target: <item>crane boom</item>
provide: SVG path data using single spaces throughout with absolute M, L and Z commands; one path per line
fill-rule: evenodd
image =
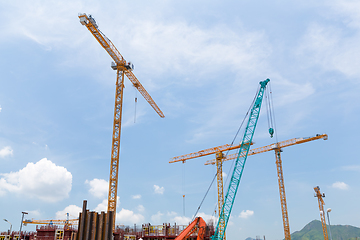
M 79 15 L 80 20 L 81 24 L 86 26 L 100 44 L 108 53 L 112 58 L 116 64 L 112 66 L 115 71 L 117 66 L 126 66 L 127 62 L 117 49 L 113 43 L 99 30 L 95 20 L 92 16 L 84 13 Z M 125 71 L 125 74 L 132 83 L 153 108 L 159 115 L 159 116 L 163 118 L 165 117 L 163 113 L 142 85 L 131 71 Z
M 113 211 L 114 213 L 113 225 L 115 228 L 116 204 L 117 199 L 118 177 L 120 145 L 122 109 L 124 82 L 124 75 L 126 75 L 135 87 L 142 95 L 145 99 L 153 108 L 157 112 L 159 116 L 163 118 L 165 117 L 163 113 L 145 89 L 132 72 L 133 67 L 131 63 L 126 61 L 111 41 L 100 31 L 94 18 L 90 15 L 83 13 L 78 16 L 81 24 L 87 27 L 87 28 L 106 51 L 114 61 L 111 66 L 111 68 L 117 71 L 117 75 L 115 97 L 114 118 L 113 127 L 110 172 L 109 183 L 108 206 L 108 211 Z
M 241 147 L 241 144 L 237 145 L 226 144 L 221 146 L 210 148 L 196 152 L 179 156 L 175 157 L 173 157 L 171 161 L 168 162 L 171 163 L 180 162 L 184 162 L 187 160 L 195 158 L 209 155 L 220 152 L 237 149 Z M 247 144 L 249 143 L 245 143 L 243 144 Z M 253 143 L 249 144 L 252 145 Z
M 149 94 L 135 76 L 132 71 L 125 71 L 125 74 L 128 78 L 133 84 L 133 85 L 141 94 L 145 99 L 153 108 L 158 114 L 161 118 L 163 118 L 165 117 L 163 113 L 157 105 Z
M 52 220 L 37 220 L 31 219 L 33 220 L 24 220 L 23 223 L 26 227 L 27 224 L 47 224 L 64 225 L 74 225 L 78 224 L 79 219 L 75 219 L 59 220 L 58 219 Z
M 261 106 L 265 89 L 267 84 L 271 80 L 269 79 L 260 82 L 260 88 L 258 92 L 253 105 L 250 113 L 249 118 L 241 144 L 239 151 L 238 158 L 236 159 L 234 168 L 229 185 L 224 201 L 215 233 L 212 238 L 214 240 L 223 240 L 225 232 L 235 198 L 239 185 L 245 164 L 249 150 L 252 140 L 260 113 Z
M 294 138 L 276 143 L 275 143 L 261 147 L 249 150 L 248 156 L 257 154 L 283 148 L 286 147 L 295 145 L 316 140 L 321 139 L 327 140 L 329 135 L 325 134 L 316 134 L 318 135 L 312 137 L 298 138 Z M 227 161 L 236 159 L 238 154 L 237 153 L 235 154 L 231 154 L 229 155 L 225 158 L 223 158 L 223 161 Z M 217 160 L 214 159 L 206 161 L 204 165 L 213 165 L 217 162 L 215 161 Z

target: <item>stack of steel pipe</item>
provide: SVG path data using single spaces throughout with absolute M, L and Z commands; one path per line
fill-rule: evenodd
M 84 199 L 82 212 L 79 215 L 79 219 L 78 232 L 75 240 L 113 240 L 113 219 L 114 213 L 113 211 L 97 213 L 98 212 L 91 212 L 86 209 L 87 205 L 87 201 Z

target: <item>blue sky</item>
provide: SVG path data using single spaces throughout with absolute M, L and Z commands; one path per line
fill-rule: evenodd
M 110 67 L 111 59 L 85 27 L 79 23 L 78 13 L 92 14 L 104 34 L 111 40 L 126 59 L 135 65 L 134 73 L 165 114 L 162 120 L 126 79 L 123 109 L 117 214 L 117 223 L 128 225 L 146 223 L 159 224 L 166 223 L 188 224 L 198 207 L 215 173 L 215 167 L 203 165 L 211 156 L 189 161 L 185 164 L 168 164 L 170 158 L 231 142 L 254 97 L 260 81 L 270 77 L 274 104 L 278 140 L 313 136 L 318 133 L 327 133 L 329 138 L 286 148 L 282 154 L 284 177 L 291 233 L 297 231 L 310 221 L 320 218 L 313 187 L 318 186 L 326 194 L 325 207 L 333 209 L 330 215 L 332 224 L 348 224 L 359 227 L 360 166 L 356 144 L 359 138 L 360 42 L 360 3 L 348 0 L 312 1 L 166 1 L 162 0 L 146 1 L 24 1 L 0 1 L 0 68 L 1 76 L 0 101 L 0 218 L 9 220 L 15 229 L 19 229 L 22 211 L 29 212 L 27 218 L 42 219 L 65 219 L 67 211 L 75 218 L 85 198 L 90 210 L 105 211 L 107 198 L 116 74 Z M 274 152 L 248 157 L 227 230 L 228 239 L 241 239 L 265 235 L 267 239 L 284 239 Z M 263 107 L 254 138 L 254 148 L 267 145 L 276 141 L 268 137 L 266 113 Z M 216 189 L 213 185 L 199 212 L 207 221 L 213 214 L 216 202 Z M 9 223 L 0 220 L 0 230 L 9 229 Z M 224 175 L 229 175 L 231 163 L 224 164 Z M 27 225 L 23 230 L 33 230 L 34 226 Z M 186 195 L 184 208 L 182 194 Z M 139 100 L 135 107 L 135 96 Z

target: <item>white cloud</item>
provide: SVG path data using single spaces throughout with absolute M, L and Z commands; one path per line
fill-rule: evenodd
M 68 197 L 72 187 L 72 175 L 65 167 L 58 166 L 47 159 L 43 158 L 35 164 L 31 162 L 27 164 L 24 168 L 16 172 L 1 174 L 3 176 L 0 180 L 0 194 L 4 194 L 7 192 L 17 193 L 32 198 L 36 198 L 50 202 L 56 202 Z
M 310 66 L 316 64 L 321 66 L 325 71 L 338 71 L 349 77 L 360 77 L 360 70 L 356 63 L 360 61 L 360 57 L 358 53 L 360 49 L 357 43 L 360 41 L 360 35 L 358 34 L 351 36 L 347 36 L 343 29 L 337 28 L 332 26 L 322 25 L 314 23 L 309 28 L 303 39 L 298 51 L 299 55 L 306 58 L 304 62 Z
M 152 186 L 154 187 L 154 192 L 157 194 L 163 194 L 165 190 L 164 187 L 161 187 L 157 185 Z
M 97 207 L 93 210 L 97 212 L 105 211 L 105 212 L 107 211 L 108 201 L 107 199 L 104 199 L 101 203 L 97 205 Z
M 188 217 L 184 216 L 178 216 L 178 214 L 176 212 L 172 211 L 171 212 L 167 212 L 167 217 L 171 219 L 170 221 L 180 225 L 187 225 L 187 224 L 191 223 L 192 219 Z M 217 217 L 203 213 L 204 212 L 200 212 L 195 216 L 198 217 L 202 217 L 205 222 L 209 223 L 211 222 L 216 223 L 217 219 Z M 154 217 L 154 220 L 163 216 L 164 215 L 160 212 L 156 213 L 158 214 L 151 216 Z M 160 222 L 159 220 L 158 222 Z
M 179 225 L 189 225 L 187 224 L 191 223 L 191 221 L 192 219 L 188 217 L 182 216 L 176 216 L 171 220 L 174 222 Z
M 341 168 L 344 170 L 349 171 L 355 171 L 360 172 L 360 165 L 353 165 L 349 166 L 345 166 Z
M 144 217 L 143 215 L 134 213 L 133 211 L 122 208 L 121 211 L 116 214 L 116 221 L 120 223 L 121 224 L 135 224 L 133 223 L 139 224 L 143 223 L 145 218 Z
M 8 146 L 4 147 L 4 148 L 0 150 L 0 156 L 1 158 L 5 158 L 7 156 L 12 156 L 13 154 L 13 149 L 9 146 Z M 1 107 L 0 110 L 1 112 Z
M 253 215 L 254 213 L 254 211 L 250 210 L 245 210 L 244 212 L 244 210 L 240 213 L 239 217 L 245 219 L 246 219 Z
M 139 194 L 138 195 L 134 195 L 133 194 L 132 199 L 141 199 L 141 195 Z
M 176 212 L 172 211 L 168 212 L 167 211 L 167 216 L 172 217 L 174 217 L 178 215 Z
M 338 189 L 343 190 L 347 190 L 349 189 L 349 185 L 345 184 L 347 183 L 341 182 L 336 182 L 332 184 L 332 187 Z
M 342 15 L 340 16 L 346 20 L 342 22 L 353 28 L 360 28 L 360 3 L 359 1 L 347 0 L 335 0 L 337 1 L 332 1 L 332 10 L 337 14 Z
M 208 223 L 211 222 L 216 223 L 218 218 L 212 215 L 209 215 L 202 212 L 200 212 L 196 215 L 202 217 L 204 221 Z
M 90 187 L 89 192 L 90 193 L 94 196 L 98 198 L 102 198 L 106 196 L 107 193 L 108 195 L 108 190 L 109 186 L 108 181 L 107 181 L 103 179 L 96 179 L 96 178 L 90 181 L 86 180 L 85 183 L 85 184 L 89 184 Z
M 183 69 L 187 69 L 191 72 L 196 72 L 202 74 L 216 71 L 214 66 L 231 70 L 236 69 L 244 71 L 251 71 L 262 65 L 263 60 L 271 53 L 271 48 L 262 32 L 246 32 L 242 26 L 238 27 L 236 32 L 223 25 L 217 25 L 206 30 L 182 21 L 165 23 L 146 19 L 146 21 L 142 20 L 135 20 L 130 24 L 132 28 L 124 29 L 131 36 L 130 47 L 142 53 L 144 57 L 143 61 L 148 63 L 148 67 L 157 71 L 163 71 L 170 70 L 183 74 Z M 162 60 L 162 67 L 158 69 L 156 62 L 151 61 L 155 55 Z M 123 26 L 126 28 L 130 26 Z
M 26 210 L 24 211 L 28 213 L 29 214 L 25 216 L 28 216 L 35 217 L 33 216 L 37 217 L 35 216 L 40 216 L 40 211 L 38 210 L 32 210 L 28 211 L 30 210 Z M 23 217 L 25 218 L 27 217 Z
M 105 211 L 105 212 L 107 211 L 108 203 L 108 199 L 105 199 L 95 207 L 94 211 L 98 212 Z M 117 204 L 116 202 L 117 206 L 116 204 L 117 207 L 120 206 L 120 198 L 121 197 L 117 196 Z
M 159 211 L 157 213 L 151 216 L 151 220 L 152 224 L 161 224 L 163 222 L 162 217 L 164 214 Z
M 137 208 L 138 212 L 144 212 L 145 211 L 145 207 L 143 205 L 139 205 Z
M 69 215 L 69 219 L 77 219 L 79 217 L 79 213 L 82 212 L 82 208 L 78 206 L 74 205 L 70 205 L 66 207 L 64 208 L 66 209 L 56 212 L 56 219 L 61 219 L 59 220 L 67 219 L 67 212 Z
M 75 10 L 75 9 L 80 7 L 79 3 L 67 1 L 66 4 L 55 3 L 51 4 L 41 1 L 36 0 L 32 4 L 25 2 L 19 5 L 16 1 L 7 3 L 9 8 L 16 10 L 11 13 L 18 15 L 17 19 L 6 13 L 4 17 L 7 21 L 4 29 L 5 33 L 12 37 L 17 36 L 24 36 L 42 46 L 46 50 L 51 50 L 54 43 L 67 44 L 63 42 L 66 30 L 73 29 L 76 27 L 69 23 L 72 19 L 74 13 L 71 9 Z M 59 28 L 53 27 L 59 24 Z M 49 17 L 53 15 L 53 18 Z

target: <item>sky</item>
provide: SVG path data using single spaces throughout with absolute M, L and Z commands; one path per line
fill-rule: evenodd
M 205 162 L 215 156 L 202 157 L 182 163 L 168 163 L 173 157 L 231 143 L 235 137 L 259 86 L 259 82 L 269 78 L 274 108 L 276 138 L 269 138 L 266 109 L 263 105 L 253 140 L 254 148 L 297 137 L 306 137 L 327 133 L 329 138 L 285 148 L 281 154 L 290 228 L 291 232 L 299 231 L 309 222 L 320 217 L 318 205 L 313 188 L 317 186 L 325 193 L 325 208 L 331 208 L 330 223 L 360 227 L 360 186 L 360 163 L 355 144 L 359 140 L 360 102 L 360 2 L 351 0 L 287 1 L 217 1 L 171 1 L 161 0 L 115 1 L 73 0 L 55 1 L 31 0 L 0 1 L 0 232 L 9 229 L 9 223 L 1 219 L 7 219 L 15 230 L 19 229 L 23 210 L 29 213 L 24 218 L 40 220 L 53 219 L 77 218 L 84 199 L 88 201 L 88 209 L 99 212 L 106 210 L 109 178 L 116 73 L 110 67 L 112 59 L 86 28 L 79 23 L 78 13 L 92 14 L 102 31 L 114 44 L 127 61 L 131 61 L 135 67 L 133 72 L 163 112 L 166 118 L 160 118 L 126 78 L 125 83 L 120 154 L 116 224 L 133 226 L 148 223 L 155 225 L 165 223 L 188 224 L 199 207 L 199 214 L 208 222 L 213 218 L 217 200 L 216 186 L 211 184 L 216 171 L 214 166 L 204 166 Z M 268 152 L 248 157 L 226 231 L 228 239 L 243 239 L 259 236 L 269 239 L 283 239 L 284 235 L 274 152 Z M 225 162 L 223 168 L 226 192 L 226 176 L 231 175 L 232 162 Z M 31 231 L 35 229 L 35 225 L 26 225 L 22 230 Z M 241 141 L 243 129 L 236 138 L 235 143 Z

